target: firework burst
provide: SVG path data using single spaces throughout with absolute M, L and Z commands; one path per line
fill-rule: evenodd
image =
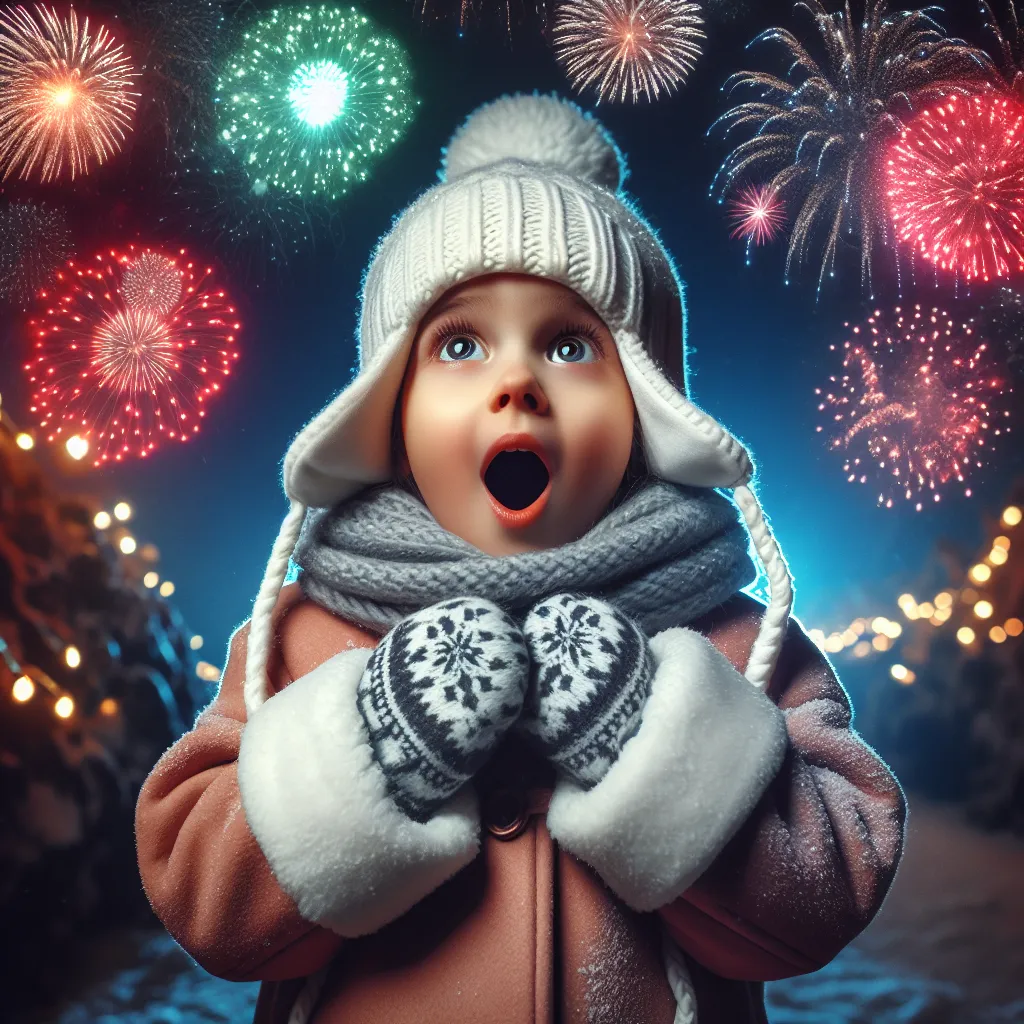
M 216 99 L 221 111 L 221 139 L 242 158 L 254 187 L 278 189 L 301 195 L 336 199 L 356 183 L 367 180 L 372 164 L 398 141 L 413 118 L 416 102 L 409 93 L 410 73 L 406 53 L 397 40 L 378 29 L 354 8 L 304 6 L 271 10 L 245 32 L 243 48 L 230 59 L 217 85 Z
M 213 283 L 213 269 L 190 259 L 183 249 L 172 256 L 129 245 L 123 251 L 109 250 L 82 264 L 71 260 L 57 275 L 56 287 L 40 296 L 40 311 L 29 323 L 31 354 L 24 368 L 32 388 L 31 409 L 48 441 L 62 443 L 75 434 L 87 440 L 95 465 L 151 455 L 162 442 L 185 442 L 198 433 L 209 402 L 220 392 L 238 358 L 237 337 L 241 326 L 227 294 Z M 166 289 L 170 265 L 180 275 L 180 295 L 168 308 L 165 294 L 161 313 L 147 300 L 144 282 L 161 281 Z M 126 290 L 143 298 L 142 306 L 129 303 Z
M 830 378 L 828 386 L 815 392 L 820 398 L 819 411 L 827 416 L 827 424 L 817 429 L 830 434 L 830 447 L 844 452 L 844 468 L 849 482 L 882 483 L 877 502 L 891 508 L 898 497 L 915 502 L 919 512 L 927 496 L 938 502 L 942 487 L 953 481 L 964 484 L 970 471 L 980 468 L 997 438 L 1009 432 L 1007 400 L 1012 391 L 994 369 L 987 342 L 978 339 L 971 324 L 959 324 L 942 310 L 917 307 L 896 310 L 889 317 L 876 310 L 863 326 L 853 327 L 851 339 L 829 348 L 842 356 L 842 372 Z
M 1012 288 L 1000 287 L 981 307 L 981 318 L 986 332 L 992 339 L 1003 347 L 1007 365 L 1018 379 L 1024 379 L 1024 294 Z
M 1006 0 L 1002 5 L 1006 12 L 1005 19 L 1000 19 L 986 0 L 979 0 L 979 7 L 984 19 L 986 29 L 994 36 L 996 54 L 995 61 L 1001 85 L 1019 98 L 1024 99 L 1024 28 L 1021 24 L 1017 14 L 1015 0 Z
M 461 34 L 470 24 L 495 19 L 499 20 L 510 37 L 515 25 L 521 22 L 537 22 L 543 32 L 550 21 L 550 10 L 554 0 L 498 0 L 492 3 L 485 0 L 414 0 L 414 6 L 417 16 L 424 21 L 456 20 Z
M 1024 270 L 1024 106 L 992 91 L 964 98 L 955 95 L 915 116 L 891 148 L 887 163 L 889 209 L 899 238 L 934 265 L 967 279 L 1001 277 Z
M 565 0 L 555 13 L 553 40 L 556 55 L 576 90 L 594 89 L 599 101 L 656 100 L 663 92 L 671 93 L 686 79 L 701 53 L 701 44 L 705 37 L 699 5 L 685 0 Z
M 170 313 L 180 302 L 183 284 L 183 273 L 174 259 L 158 252 L 144 251 L 135 259 L 125 265 L 121 276 L 120 289 L 128 310 L 135 313 L 150 313 L 162 318 Z
M 135 74 L 127 57 L 104 26 L 91 31 L 87 18 L 80 24 L 73 8 L 65 21 L 54 12 L 38 5 L 35 15 L 21 7 L 0 11 L 0 163 L 4 179 L 14 173 L 25 179 L 37 173 L 43 182 L 58 178 L 66 169 L 72 178 L 89 170 L 91 161 L 100 164 L 119 150 L 131 122 L 135 94 L 129 91 Z
M 771 28 L 752 41 L 782 44 L 790 61 L 787 76 L 744 70 L 729 77 L 723 89 L 729 94 L 742 89 L 756 90 L 759 98 L 733 106 L 711 127 L 722 126 L 726 138 L 734 131 L 749 132 L 751 136 L 731 149 L 716 175 L 711 189 L 724 201 L 751 176 L 773 175 L 765 183 L 795 211 L 786 260 L 786 278 L 818 244 L 822 246 L 818 287 L 835 272 L 836 252 L 841 239 L 859 241 L 862 284 L 870 288 L 873 250 L 888 221 L 876 182 L 878 167 L 889 141 L 905 128 L 904 120 L 926 101 L 965 89 L 964 82 L 991 69 L 988 56 L 959 39 L 949 38 L 925 11 L 890 12 L 885 0 L 867 0 L 862 21 L 855 20 L 848 3 L 841 12 L 829 13 L 819 0 L 802 0 L 794 6 L 812 15 L 826 57 L 820 64 L 794 34 L 782 28 Z
M 62 266 L 71 253 L 72 243 L 71 233 L 63 213 L 45 204 L 30 202 L 17 202 L 0 210 L 0 296 L 18 304 L 28 304 L 41 288 L 49 284 L 58 268 Z
M 768 187 L 748 186 L 738 192 L 730 204 L 730 212 L 734 227 L 731 237 L 747 239 L 748 244 L 763 245 L 775 239 L 785 224 L 785 214 L 784 209 L 776 193 Z

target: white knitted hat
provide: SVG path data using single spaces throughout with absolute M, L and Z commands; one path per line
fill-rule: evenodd
M 497 272 L 524 272 L 560 282 L 581 295 L 603 319 L 612 334 L 638 412 L 649 470 L 659 478 L 684 485 L 732 488 L 771 583 L 771 600 L 745 673 L 754 685 L 766 686 L 781 647 L 792 599 L 789 572 L 748 483 L 754 470 L 747 452 L 729 432 L 685 397 L 685 316 L 682 291 L 671 259 L 654 232 L 620 190 L 626 170 L 618 148 L 597 120 L 557 97 L 516 94 L 478 108 L 455 134 L 445 152 L 440 180 L 403 212 L 377 246 L 363 283 L 358 376 L 296 436 L 284 459 L 283 483 L 293 507 L 283 523 L 255 604 L 249 637 L 245 697 L 250 714 L 267 698 L 266 664 L 271 636 L 271 615 L 308 507 L 331 507 L 368 485 L 391 479 L 391 422 L 418 322 L 442 294 L 460 281 Z

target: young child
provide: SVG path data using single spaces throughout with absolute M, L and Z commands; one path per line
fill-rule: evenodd
M 290 505 L 249 622 L 234 634 L 217 698 L 152 770 L 137 809 L 138 862 L 149 899 L 171 933 L 206 970 L 227 979 L 262 982 L 255 1020 L 296 1024 L 765 1024 L 763 982 L 820 969 L 873 919 L 891 883 L 902 849 L 906 805 L 896 779 L 851 728 L 851 705 L 827 661 L 790 618 L 790 576 L 748 484 L 753 466 L 740 443 L 685 397 L 683 296 L 669 255 L 620 190 L 625 172 L 617 149 L 598 123 L 569 103 L 540 95 L 506 97 L 475 112 L 448 145 L 442 179 L 399 217 L 376 251 L 363 286 L 359 375 L 293 441 L 283 465 Z M 772 581 L 768 608 L 739 592 L 754 576 L 750 538 Z M 300 580 L 281 588 L 293 554 Z

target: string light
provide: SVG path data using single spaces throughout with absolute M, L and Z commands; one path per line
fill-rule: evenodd
M 144 586 L 149 589 L 156 587 L 159 581 L 159 576 L 157 572 L 150 571 L 145 574 L 143 581 Z
M 110 514 L 105 511 L 100 511 L 95 516 L 93 520 L 94 526 L 99 530 L 105 530 L 109 528 L 112 522 Z
M 119 542 L 119 547 L 122 553 L 127 555 L 135 552 L 137 544 L 134 538 L 129 535 L 124 535 Z
M 26 675 L 21 675 L 15 681 L 12 688 L 12 695 L 15 700 L 22 703 L 26 702 L 32 698 L 35 692 L 35 685 L 31 679 Z
M 199 635 L 194 635 L 190 641 L 190 648 L 195 651 L 202 648 L 204 641 L 203 637 Z
M 972 628 L 965 626 L 958 629 L 956 636 L 957 640 L 963 645 L 967 646 L 973 643 L 976 635 Z
M 991 568 L 987 565 L 980 563 L 970 568 L 969 575 L 974 582 L 979 583 L 985 583 L 991 578 Z
M 993 626 L 989 631 L 989 637 L 991 641 L 998 644 L 1003 642 L 1007 639 L 1007 635 L 1004 629 L 999 626 Z
M 121 501 L 114 506 L 113 513 L 114 517 L 119 521 L 124 522 L 131 518 L 132 512 L 132 508 L 127 502 Z
M 81 655 L 77 647 L 70 645 L 66 648 L 64 656 L 66 665 L 70 668 L 74 669 L 79 667 L 81 663 Z
M 1018 618 L 1011 618 L 1004 623 L 1004 629 L 1008 636 L 1013 637 L 1020 636 L 1024 630 L 1024 623 Z
M 992 603 L 986 600 L 979 600 L 974 606 L 974 612 L 975 616 L 981 619 L 986 619 L 992 616 L 994 609 Z
M 69 456 L 74 460 L 79 461 L 87 455 L 89 450 L 89 444 L 88 440 L 76 434 L 68 438 L 65 444 L 65 448 Z
M 60 718 L 67 719 L 74 713 L 74 702 L 70 696 L 65 695 L 58 699 L 54 707 L 54 711 Z
M 167 598 L 173 595 L 175 591 L 175 585 L 170 581 L 165 580 L 164 582 L 160 584 L 159 591 L 160 596 Z
M 1002 522 L 1010 527 L 1019 525 L 1024 515 L 1019 507 L 1013 506 L 1009 506 L 1003 511 L 1002 518 Z
M 21 432 L 16 437 L 16 443 L 20 449 L 27 451 L 30 450 L 34 447 L 34 439 L 29 433 Z

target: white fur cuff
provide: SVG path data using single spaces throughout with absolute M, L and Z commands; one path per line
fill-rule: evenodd
M 383 774 L 372 758 L 367 734 L 356 704 L 356 688 L 372 650 L 360 649 L 340 653 L 271 698 L 252 715 L 243 732 L 237 768 L 242 801 L 247 820 L 279 883 L 305 918 L 350 938 L 374 932 L 401 915 L 475 858 L 479 849 L 479 814 L 474 787 L 465 786 L 428 821 L 420 824 L 403 815 L 388 795 Z
M 748 681 L 703 635 L 688 629 L 670 628 L 649 640 L 657 668 L 639 731 L 625 744 L 619 756 L 600 783 L 586 792 L 566 778 L 558 779 L 546 818 L 550 833 L 561 846 L 592 866 L 625 903 L 639 911 L 651 911 L 672 902 L 698 878 L 746 819 L 780 767 L 789 741 L 784 716 L 771 699 Z

